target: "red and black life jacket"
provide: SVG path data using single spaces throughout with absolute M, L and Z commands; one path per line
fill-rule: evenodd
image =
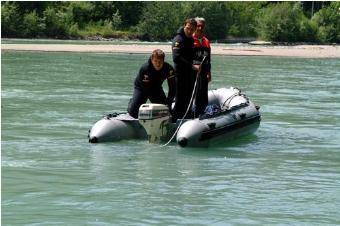
M 210 59 L 211 49 L 209 40 L 204 36 L 201 38 L 196 37 L 198 36 L 193 35 L 194 42 L 193 46 L 194 52 L 194 64 L 199 64 L 201 63 L 205 55 L 208 58 L 204 61 L 208 64 L 210 64 Z

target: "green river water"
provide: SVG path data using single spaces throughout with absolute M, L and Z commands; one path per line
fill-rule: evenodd
M 257 133 L 217 147 L 203 148 L 180 148 L 174 144 L 164 147 L 138 140 L 123 141 L 116 143 L 88 144 L 87 133 L 90 127 L 105 114 L 125 111 L 132 92 L 132 84 L 139 67 L 149 56 L 141 54 L 101 54 L 69 53 L 2 52 L 1 57 L 1 142 L 2 194 L 1 203 L 2 213 L 1 220 L 3 225 L 246 225 L 336 225 L 340 222 L 340 59 L 305 59 L 301 58 L 213 56 L 213 79 L 209 89 L 232 86 L 241 88 L 256 104 L 261 106 L 262 120 Z M 172 64 L 171 57 L 167 56 L 168 61 Z

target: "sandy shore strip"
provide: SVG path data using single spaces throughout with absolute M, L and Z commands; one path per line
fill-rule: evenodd
M 340 45 L 308 45 L 286 46 L 264 46 L 232 45 L 212 44 L 212 54 L 217 55 L 242 56 L 268 56 L 291 57 L 316 58 L 340 58 Z M 167 53 L 171 53 L 171 45 L 145 45 L 141 44 L 105 45 L 95 45 L 73 44 L 1 44 L 1 51 L 31 51 L 54 52 L 75 52 L 98 53 L 127 53 L 132 54 L 137 53 L 144 54 L 148 54 L 157 48 L 161 49 Z

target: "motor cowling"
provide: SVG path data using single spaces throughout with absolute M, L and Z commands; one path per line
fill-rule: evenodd
M 166 105 L 158 104 L 143 104 L 139 109 L 138 119 L 140 123 L 145 129 L 147 133 L 148 137 L 150 143 L 157 143 L 166 140 L 168 136 L 170 119 L 170 113 L 168 108 Z

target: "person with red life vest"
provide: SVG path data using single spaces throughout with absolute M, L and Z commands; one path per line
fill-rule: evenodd
M 201 68 L 199 75 L 197 87 L 197 92 L 195 100 L 195 111 L 194 113 L 197 118 L 201 114 L 203 114 L 208 103 L 208 84 L 211 80 L 211 49 L 209 41 L 204 34 L 205 23 L 205 19 L 197 17 L 195 19 L 197 23 L 197 27 L 195 32 L 193 35 L 194 43 L 193 47 L 194 53 L 194 58 L 193 63 L 196 65 L 200 65 L 202 62 Z M 206 58 L 203 63 L 202 63 L 205 56 Z

